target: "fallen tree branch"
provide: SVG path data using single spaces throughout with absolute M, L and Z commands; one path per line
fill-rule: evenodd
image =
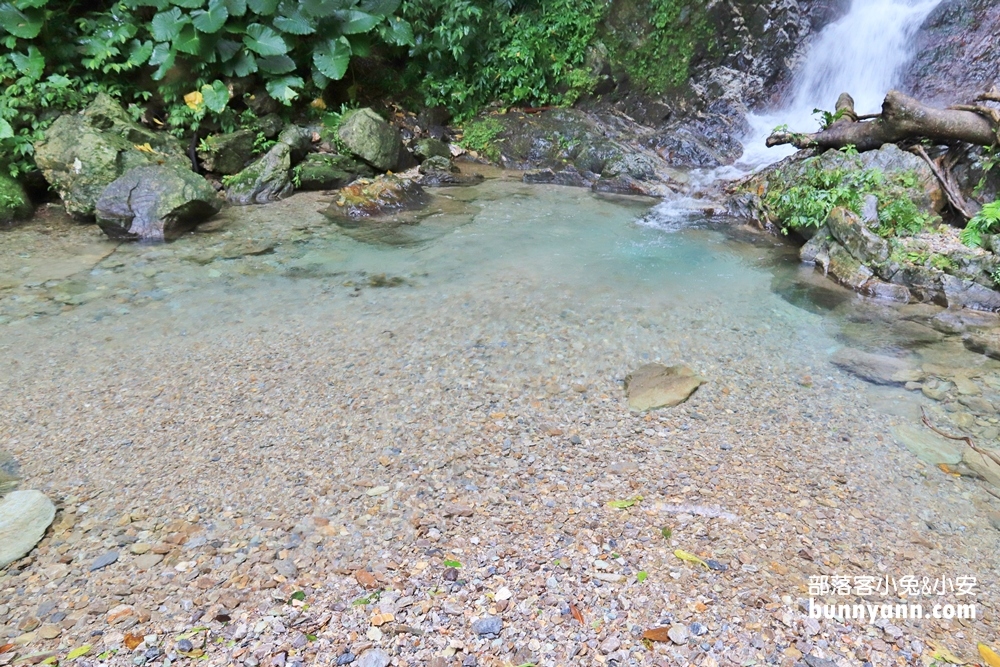
M 801 149 L 810 147 L 838 149 L 853 146 L 860 152 L 875 150 L 888 143 L 896 143 L 907 139 L 924 138 L 944 143 L 958 141 L 977 145 L 990 146 L 997 142 L 997 125 L 976 111 L 961 109 L 940 109 L 928 106 L 895 90 L 887 94 L 883 103 L 882 112 L 872 119 L 862 121 L 853 111 L 853 100 L 845 93 L 838 102 L 838 120 L 822 131 L 815 133 L 775 132 L 767 140 L 768 147 L 789 144 Z M 849 112 L 843 105 L 850 101 Z
M 939 167 L 929 156 L 923 146 L 917 145 L 910 149 L 910 151 L 922 158 L 927 164 L 939 182 L 946 197 L 949 203 L 955 211 L 967 221 L 975 216 L 968 209 L 967 204 L 958 187 L 954 180 L 950 175 L 950 171 L 946 173 L 942 171 Z
M 926 426 L 937 434 L 947 439 L 964 442 L 975 452 L 986 458 L 990 459 L 1000 467 L 1000 456 L 991 452 L 985 450 L 975 445 L 971 437 L 965 436 L 953 436 L 942 431 L 933 425 L 927 416 L 925 409 L 921 406 L 922 420 Z

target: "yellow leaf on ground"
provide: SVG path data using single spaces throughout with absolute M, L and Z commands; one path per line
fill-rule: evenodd
M 70 661 L 88 654 L 92 647 L 88 644 L 85 644 L 70 651 L 66 659 Z
M 999 655 L 985 644 L 979 642 L 978 647 L 980 655 L 989 667 L 1000 667 L 1000 655 Z
M 135 149 L 145 153 L 154 153 L 155 151 L 148 142 L 147 143 L 134 145 Z
M 710 569 L 708 564 L 703 560 L 694 554 L 678 549 L 674 551 L 674 555 L 678 558 L 685 561 L 702 565 L 705 569 Z

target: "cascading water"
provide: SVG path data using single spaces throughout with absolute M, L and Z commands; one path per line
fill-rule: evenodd
M 743 140 L 744 154 L 736 164 L 722 168 L 691 171 L 691 190 L 697 193 L 705 190 L 718 181 L 735 179 L 775 162 L 795 151 L 789 146 L 767 148 L 766 139 L 776 126 L 785 125 L 795 131 L 809 132 L 819 128 L 815 109 L 832 110 L 839 95 L 844 92 L 852 94 L 858 114 L 876 113 L 879 109 L 886 93 L 894 86 L 912 54 L 913 37 L 928 15 L 943 0 L 854 0 L 848 13 L 822 30 L 811 45 L 793 82 L 793 91 L 787 104 L 781 109 L 749 115 L 748 120 L 752 132 Z M 665 202 L 653 209 L 643 221 L 647 224 L 670 232 L 688 226 L 693 219 L 700 219 L 707 202 L 696 194 L 694 198 L 684 197 Z
M 879 112 L 884 95 L 898 83 L 899 76 L 912 55 L 913 37 L 928 15 L 943 0 L 853 0 L 850 10 L 845 16 L 823 29 L 812 44 L 793 83 L 793 93 L 787 105 L 781 110 L 752 115 L 749 119 L 753 131 L 744 143 L 744 155 L 737 165 L 743 173 L 770 164 L 795 150 L 789 147 L 767 149 L 765 139 L 775 127 L 784 124 L 796 131 L 812 131 L 818 127 L 814 109 L 832 110 L 839 95 L 846 91 L 854 97 L 857 113 L 864 114 Z

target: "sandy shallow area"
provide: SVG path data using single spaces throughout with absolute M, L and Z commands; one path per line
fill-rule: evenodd
M 297 241 L 285 239 L 274 253 L 181 263 L 191 289 L 149 296 L 149 284 L 131 288 L 141 302 L 101 298 L 5 325 L 0 334 L 0 444 L 20 462 L 24 487 L 44 490 L 59 507 L 54 525 L 31 555 L 0 572 L 0 647 L 0 665 L 65 657 L 76 647 L 92 646 L 75 664 L 408 665 L 830 665 L 925 663 L 940 648 L 973 662 L 978 641 L 1000 644 L 999 502 L 978 483 L 923 463 L 893 440 L 891 428 L 917 404 L 886 410 L 906 398 L 880 393 L 828 363 L 839 343 L 829 320 L 774 295 L 763 248 L 742 248 L 707 230 L 664 242 L 635 229 L 641 253 L 624 265 L 602 249 L 632 244 L 605 232 L 636 217 L 635 207 L 556 189 L 538 197 L 498 195 L 474 219 L 427 246 L 385 250 L 341 238 L 336 246 L 299 249 L 288 265 L 339 263 L 337 271 L 243 270 L 279 260 Z M 652 361 L 687 364 L 709 380 L 684 405 L 643 415 L 628 411 L 621 383 L 630 370 Z M 809 618 L 809 598 L 834 603 L 977 604 L 977 619 L 865 621 Z M 810 595 L 814 577 L 870 577 L 897 583 L 906 575 L 929 581 L 976 578 L 972 595 L 879 593 L 865 596 Z M 577 239 L 569 226 L 527 227 L 565 210 L 585 234 L 594 218 L 592 239 Z M 115 278 L 119 297 L 135 281 L 175 280 L 170 269 Z M 404 277 L 397 286 L 369 278 L 375 272 Z M 642 640 L 652 628 L 662 628 L 663 642 Z M 592 253 L 555 252 L 577 242 Z M 677 550 L 695 555 L 713 567 L 679 558 Z M 514 229 L 511 248 L 498 244 Z

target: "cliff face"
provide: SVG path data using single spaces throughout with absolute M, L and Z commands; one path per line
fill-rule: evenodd
M 945 0 L 930 15 L 918 35 L 917 54 L 904 77 L 904 88 L 917 97 L 932 103 L 945 104 L 970 101 L 978 93 L 1000 83 L 1000 4 L 993 0 Z

